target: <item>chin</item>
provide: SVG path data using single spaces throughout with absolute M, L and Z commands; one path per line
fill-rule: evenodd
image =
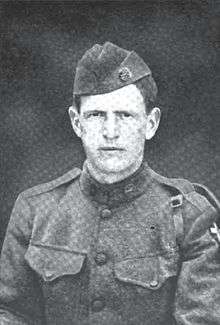
M 107 161 L 99 164 L 99 166 L 97 166 L 100 170 L 101 171 L 105 173 L 117 173 L 122 172 L 128 169 L 130 165 L 126 162 L 124 162 L 120 160 L 121 161 Z

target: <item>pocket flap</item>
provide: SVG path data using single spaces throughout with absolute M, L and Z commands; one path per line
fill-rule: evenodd
M 75 274 L 79 273 L 82 267 L 85 258 L 85 254 L 83 254 L 76 252 L 69 251 L 61 248 L 60 249 L 51 247 L 30 245 L 25 255 L 25 258 L 32 269 L 33 269 L 46 281 L 51 281 L 61 276 L 66 275 Z
M 167 278 L 177 275 L 178 264 L 177 263 L 177 256 L 173 255 L 175 256 L 170 257 L 164 256 L 156 256 L 131 259 L 126 260 L 116 263 L 115 268 L 115 274 L 118 279 L 124 282 L 130 283 L 154 290 L 160 288 Z

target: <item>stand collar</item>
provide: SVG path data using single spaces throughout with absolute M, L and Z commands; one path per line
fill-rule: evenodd
M 111 184 L 102 184 L 96 181 L 90 174 L 85 161 L 83 168 L 80 178 L 80 186 L 82 191 L 93 200 L 94 200 L 102 204 L 105 204 L 110 206 L 119 204 L 122 202 L 131 200 L 143 194 L 151 181 L 150 169 L 145 161 L 142 164 L 136 172 L 127 178 L 119 182 Z

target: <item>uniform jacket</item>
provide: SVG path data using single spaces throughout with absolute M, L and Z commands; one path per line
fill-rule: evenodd
M 193 185 L 186 180 L 165 178 L 157 174 L 144 163 L 137 172 L 127 179 L 113 185 L 101 185 L 91 178 L 85 164 L 82 172 L 78 169 L 74 169 L 63 176 L 49 183 L 37 186 L 20 194 L 15 204 L 6 234 L 1 256 L 0 313 L 0 325 L 26 325 L 137 325 L 220 325 L 220 268 L 219 247 L 216 239 L 209 229 L 218 216 L 216 210 L 205 197 L 197 193 Z

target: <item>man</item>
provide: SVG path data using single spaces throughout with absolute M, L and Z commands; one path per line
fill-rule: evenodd
M 74 86 L 74 103 L 69 112 L 74 131 L 81 139 L 87 156 L 82 172 L 76 169 L 49 183 L 37 186 L 20 194 L 13 210 L 2 251 L 0 299 L 1 305 L 0 324 L 41 324 L 53 325 L 57 324 L 132 325 L 140 324 L 151 325 L 220 325 L 220 271 L 218 239 L 213 227 L 217 219 L 217 210 L 210 202 L 216 203 L 205 189 L 180 179 L 168 179 L 155 173 L 143 160 L 145 142 L 153 137 L 159 125 L 161 111 L 153 105 L 157 94 L 157 88 L 149 68 L 136 53 L 127 51 L 107 41 L 103 46 L 95 45 L 84 54 L 77 67 Z M 204 191 L 205 197 L 195 190 Z

